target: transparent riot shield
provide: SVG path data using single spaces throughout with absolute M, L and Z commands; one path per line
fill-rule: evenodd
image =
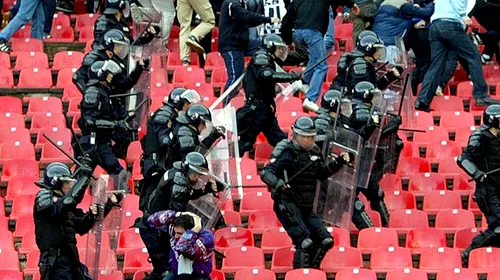
M 175 17 L 176 13 L 174 2 L 171 0 L 138 0 L 139 5 L 135 4 L 131 4 L 131 11 L 133 22 L 136 24 L 141 24 L 146 25 L 150 23 L 159 26 L 161 29 L 161 42 L 164 46 L 169 42 L 170 34 Z
M 108 240 L 103 240 L 103 238 L 114 238 L 115 240 L 120 230 L 121 219 L 122 215 L 122 207 L 115 207 L 105 216 L 105 206 L 108 199 L 112 194 L 119 194 L 123 195 L 124 191 L 118 191 L 112 190 L 112 184 L 109 180 L 109 175 L 102 175 L 94 183 L 91 190 L 92 196 L 92 205 L 98 205 L 100 216 L 97 221 L 87 235 L 87 246 L 85 259 L 85 263 L 89 270 L 89 273 L 93 279 L 98 279 L 98 275 L 107 275 L 112 273 L 116 268 L 116 258 L 109 258 L 106 250 L 102 250 L 101 244 L 109 244 Z M 103 235 L 103 231 L 107 231 L 110 235 Z
M 219 220 L 222 216 L 221 209 L 223 209 L 225 204 L 227 200 L 231 199 L 231 193 L 230 188 L 226 188 L 220 191 L 216 194 L 208 194 L 195 200 L 191 200 L 188 204 L 186 211 L 191 212 L 201 217 L 202 223 L 204 227 L 211 230 L 215 228 Z
M 347 152 L 352 158 L 352 163 L 343 167 L 326 181 L 318 183 L 314 205 L 314 210 L 325 222 L 330 223 L 339 227 L 349 228 L 352 217 L 353 206 L 356 195 L 356 186 L 357 172 L 359 166 L 363 140 L 360 135 L 352 131 L 342 127 L 338 127 L 329 134 L 325 149 L 325 158 L 338 157 L 340 153 Z

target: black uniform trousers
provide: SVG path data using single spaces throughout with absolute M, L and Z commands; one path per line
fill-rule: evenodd
M 171 248 L 170 243 L 170 237 L 168 233 L 160 230 L 148 228 L 140 228 L 139 231 L 141 237 L 146 247 L 153 266 L 153 273 L 160 277 L 162 273 L 170 270 L 169 257 Z
M 114 153 L 111 144 L 111 139 L 96 139 L 95 144 L 91 144 L 91 140 L 89 135 L 84 135 L 80 137 L 80 143 L 84 151 L 89 154 L 92 160 L 92 169 L 94 169 L 98 163 L 109 175 L 117 175 L 124 169 L 119 163 L 118 159 Z
M 89 274 L 88 268 L 75 258 L 74 253 L 75 255 L 77 251 L 75 247 L 75 253 L 58 250 L 53 250 L 45 251 L 41 252 L 39 262 L 41 280 L 92 280 Z
M 489 184 L 483 184 L 477 187 L 474 194 L 474 199 L 478 205 L 478 206 L 481 211 L 485 216 L 488 226 L 488 230 L 493 231 L 498 227 L 500 227 L 500 200 L 498 192 L 496 186 Z

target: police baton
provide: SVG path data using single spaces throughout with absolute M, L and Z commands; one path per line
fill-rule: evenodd
M 492 170 L 485 173 L 485 175 L 490 175 L 496 173 L 500 171 L 500 168 L 499 168 Z M 469 179 L 468 182 L 470 182 L 474 181 L 474 179 Z
M 209 108 L 210 110 L 214 110 L 232 91 L 236 89 L 237 85 L 238 87 L 240 83 L 243 79 L 245 74 L 242 74 L 235 82 L 231 84 L 229 88 L 221 95 L 220 96 Z
M 139 95 L 139 93 L 126 93 L 124 94 L 117 94 L 107 96 L 110 98 L 127 97 L 130 96 Z
M 72 156 L 66 151 L 63 149 L 54 141 L 44 133 L 43 136 L 54 146 L 62 153 L 68 158 L 72 161 L 79 167 L 83 167 L 84 165 Z M 95 175 L 92 174 L 92 178 L 95 180 L 97 180 L 97 176 L 96 178 Z
M 304 75 L 309 72 L 311 71 L 323 62 L 327 60 L 329 57 L 333 55 L 333 54 L 331 51 L 329 54 L 315 63 L 305 70 L 304 71 L 302 74 Z
M 66 123 L 69 128 L 78 148 L 81 153 L 82 156 L 86 155 L 85 154 L 85 153 L 73 128 L 71 123 L 70 122 L 66 112 L 63 112 L 63 115 L 65 119 Z
M 300 175 L 319 159 L 319 157 L 317 156 L 311 156 L 310 160 L 312 160 L 309 163 L 297 172 L 290 178 L 288 179 L 287 173 L 285 169 L 284 171 L 285 182 L 286 186 L 288 184 Z
M 149 97 L 147 97 L 142 101 L 132 110 L 128 112 L 129 116 L 124 120 L 127 121 L 128 121 L 135 117 L 135 112 L 137 112 L 145 103 L 150 101 Z

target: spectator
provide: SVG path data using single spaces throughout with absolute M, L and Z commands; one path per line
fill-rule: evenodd
M 376 33 L 386 46 L 387 52 L 387 60 L 391 63 L 395 63 L 398 54 L 398 50 L 396 45 L 395 38 L 398 37 L 407 38 L 407 34 L 412 25 L 412 19 L 415 17 L 423 17 L 421 18 L 429 17 L 433 14 L 434 8 L 434 4 L 432 3 L 421 8 L 420 6 L 406 0 L 386 0 L 381 5 L 377 13 L 372 31 Z
M 12 50 L 7 45 L 7 43 L 14 34 L 16 32 L 23 26 L 31 20 L 32 24 L 31 37 L 36 39 L 43 40 L 43 32 L 45 21 L 43 2 L 43 0 L 22 0 L 19 10 L 15 17 L 12 20 L 0 33 L 0 51 L 8 53 Z
M 476 5 L 469 15 L 470 18 L 473 15 L 476 19 L 487 31 L 483 33 L 472 33 L 471 36 L 476 45 L 483 43 L 485 47 L 480 61 L 484 64 L 488 64 L 491 63 L 494 54 L 496 53 L 497 61 L 500 61 L 499 43 L 500 39 L 500 5 L 484 1 L 486 0 L 477 0 Z
M 165 280 L 174 280 L 186 275 L 191 275 L 188 279 L 199 280 L 209 280 L 213 267 L 214 235 L 210 230 L 202 228 L 200 217 L 190 212 L 176 212 L 172 210 L 168 210 L 155 213 L 148 218 L 148 222 L 151 227 L 168 231 L 171 237 L 170 241 L 171 245 L 170 258 L 171 271 L 165 278 Z
M 336 11 L 333 11 L 332 7 L 330 7 L 329 12 L 329 22 L 328 26 L 327 31 L 324 37 L 325 45 L 327 53 L 333 51 L 335 43 L 334 24 L 335 15 Z
M 200 42 L 208 33 L 210 33 L 215 25 L 215 17 L 209 0 L 177 0 L 177 16 L 180 26 L 180 35 L 179 39 L 180 49 L 180 57 L 184 65 L 190 65 L 190 47 L 197 53 L 202 54 L 206 52 Z M 193 9 L 200 18 L 200 23 L 193 29 L 191 29 Z
M 42 0 L 43 2 L 43 6 L 45 18 L 45 22 L 43 31 L 44 33 L 44 37 L 49 37 L 50 35 L 53 22 L 53 18 L 56 10 L 56 0 Z
M 244 57 L 252 55 L 258 48 L 260 40 L 249 40 L 249 27 L 254 27 L 264 23 L 279 22 L 279 18 L 272 18 L 256 13 L 247 10 L 243 2 L 239 0 L 225 0 L 222 5 L 219 26 L 219 34 L 218 49 L 224 59 L 228 77 L 228 79 L 225 85 L 225 89 L 229 88 L 244 72 Z M 223 101 L 224 106 L 228 104 L 231 99 L 236 95 L 238 91 L 234 90 Z
M 359 34 L 363 31 L 372 29 L 373 22 L 377 13 L 378 9 L 380 5 L 383 0 L 353 0 L 359 7 L 359 14 L 349 13 L 350 18 L 353 24 L 353 31 L 352 38 L 355 45 Z
M 484 106 L 497 103 L 488 96 L 488 86 L 485 80 L 483 70 L 481 66 L 479 52 L 465 32 L 466 26 L 472 24 L 471 20 L 467 15 L 467 0 L 438 0 L 435 5 L 435 11 L 431 19 L 430 37 L 432 58 L 430 67 L 425 76 L 422 90 L 419 94 L 415 104 L 417 110 L 429 111 L 432 100 L 436 89 L 440 82 L 440 78 L 444 73 L 446 62 L 450 53 L 454 52 L 460 57 L 466 60 L 474 87 L 473 96 L 478 106 Z

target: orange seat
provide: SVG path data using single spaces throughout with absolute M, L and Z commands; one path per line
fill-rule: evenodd
M 327 280 L 326 275 L 323 271 L 315 269 L 296 269 L 290 271 L 286 273 L 285 278 L 285 280 Z
M 409 249 L 400 247 L 383 247 L 377 249 L 372 252 L 370 266 L 371 270 L 378 272 L 386 272 L 394 269 L 403 268 L 412 268 L 412 259 L 411 254 Z
M 406 248 L 408 248 L 414 253 L 419 253 L 429 248 L 436 247 L 447 247 L 446 240 L 446 235 L 444 231 L 440 229 L 434 228 L 421 228 L 419 229 L 410 230 L 407 235 L 406 242 Z
M 49 68 L 48 57 L 44 52 L 22 52 L 17 55 L 16 62 L 14 69 L 15 70 L 19 70 L 32 68 L 47 69 Z
M 262 234 L 261 247 L 265 254 L 269 254 L 274 252 L 275 250 L 280 248 L 292 246 L 292 242 L 289 236 L 282 226 L 281 228 L 272 228 L 265 230 Z
M 334 247 L 327 252 L 321 264 L 321 270 L 330 273 L 339 271 L 343 269 L 350 268 L 350 269 L 359 268 L 363 267 L 363 264 L 361 251 L 355 248 L 347 247 Z
M 409 185 L 408 189 L 415 195 L 423 195 L 430 192 L 440 190 L 446 190 L 446 180 L 444 176 L 440 174 L 436 173 L 417 173 L 409 177 Z
M 402 209 L 391 212 L 389 222 L 389 228 L 393 228 L 399 233 L 406 233 L 410 230 L 418 228 L 424 228 L 429 227 L 428 218 L 427 213 L 423 211 L 414 209 Z
M 47 89 L 52 87 L 52 76 L 50 70 L 46 69 L 34 68 L 25 68 L 20 71 L 19 80 L 17 87 L 24 89 L 34 89 L 32 88 L 41 89 Z
M 271 270 L 254 268 L 248 268 L 250 269 L 238 270 L 234 276 L 234 280 L 251 280 L 255 279 L 266 280 L 274 280 L 276 279 L 276 275 Z
M 459 250 L 451 248 L 446 248 L 441 247 L 437 248 L 430 248 L 422 252 L 420 258 L 420 269 L 427 271 L 429 273 L 436 273 L 442 270 L 447 269 L 460 268 L 462 263 L 462 259 Z
M 54 55 L 52 69 L 55 70 L 59 70 L 65 68 L 78 68 L 80 67 L 83 60 L 84 55 L 82 52 L 74 51 L 61 51 L 63 52 L 59 52 Z
M 370 253 L 374 250 L 380 247 L 398 246 L 398 236 L 397 232 L 393 229 L 385 228 L 374 227 L 370 228 L 362 229 L 359 233 L 357 247 L 363 254 Z
M 433 213 L 434 214 L 441 210 L 461 209 L 461 199 L 460 194 L 452 191 L 439 190 L 441 191 L 434 191 L 427 193 L 424 197 L 423 206 L 423 210 L 429 213 Z
M 263 251 L 259 248 L 253 247 L 234 247 L 230 248 L 225 251 L 221 270 L 227 273 L 234 273 L 240 270 L 251 268 L 255 269 L 257 268 L 261 269 L 265 269 L 265 264 Z
M 461 268 L 453 268 L 455 269 L 451 269 L 443 270 L 437 273 L 436 280 L 477 280 L 478 278 L 477 272 L 471 269 Z
M 385 199 L 384 199 L 387 207 L 389 211 L 393 211 L 403 209 L 403 210 L 410 209 L 416 209 L 416 204 L 414 195 L 412 193 L 404 191 L 393 191 L 395 192 L 385 194 Z
M 215 245 L 216 250 L 222 252 L 222 253 L 228 249 L 232 247 L 249 246 L 254 246 L 254 240 L 252 232 L 248 229 L 236 227 L 229 228 L 222 228 L 217 230 L 214 235 Z

